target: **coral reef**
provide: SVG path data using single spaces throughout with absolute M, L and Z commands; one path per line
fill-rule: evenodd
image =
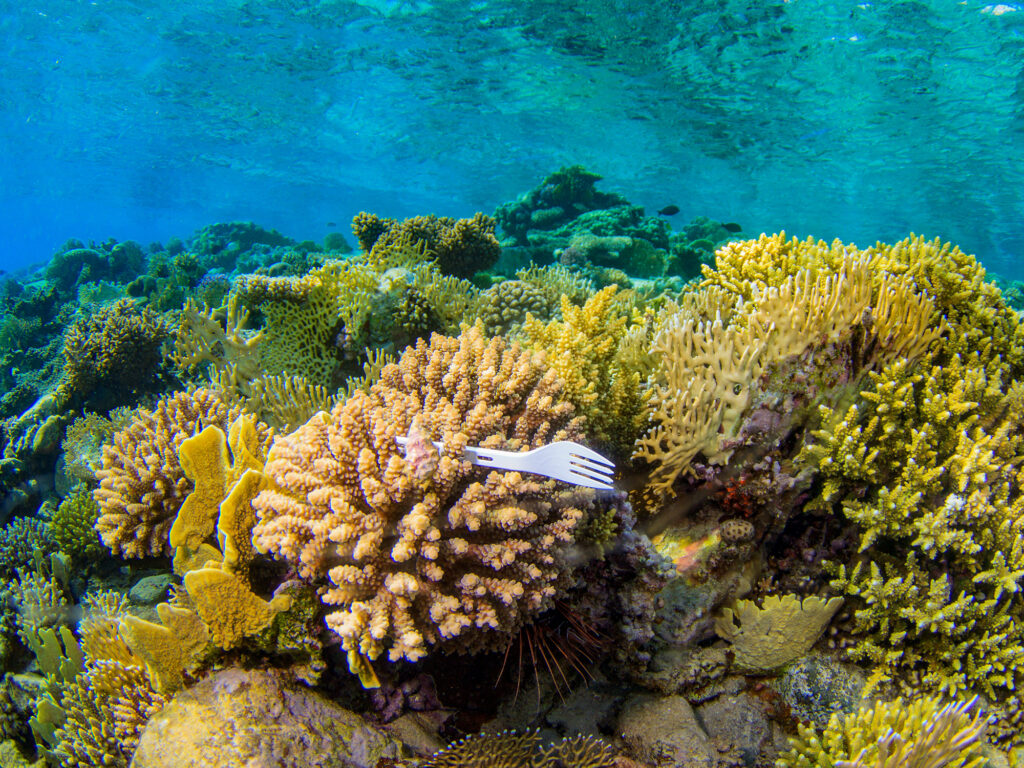
M 111 444 L 104 446 L 102 464 L 95 473 L 101 485 L 93 492 L 100 509 L 96 527 L 104 544 L 115 554 L 125 557 L 141 557 L 171 554 L 168 534 L 182 504 L 194 487 L 182 468 L 178 454 L 181 443 L 207 426 L 217 425 L 224 429 L 235 415 L 212 391 L 200 389 L 192 392 L 179 392 L 160 400 L 153 410 L 139 409 L 127 427 L 115 434 Z
M 483 768 L 553 768 L 559 766 L 566 768 L 612 768 L 617 764 L 611 748 L 601 740 L 588 736 L 580 736 L 560 740 L 549 746 L 543 746 L 539 735 L 530 732 L 521 734 L 504 732 L 497 734 L 485 734 L 468 737 L 440 751 L 421 764 L 421 768 L 461 768 L 465 766 L 479 766 Z
M 467 277 L 491 267 L 499 256 L 500 246 L 494 235 L 495 220 L 479 212 L 469 219 L 454 219 L 449 217 L 419 216 L 399 222 L 391 219 L 381 219 L 373 214 L 361 212 L 353 220 L 353 230 L 363 250 L 387 249 L 405 241 L 409 246 L 424 248 L 429 257 L 435 260 L 442 273 L 459 277 Z
M 943 705 L 936 698 L 923 698 L 907 702 L 901 700 L 880 703 L 848 716 L 834 714 L 820 736 L 812 727 L 799 725 L 799 736 L 791 738 L 792 749 L 778 760 L 778 768 L 900 768 L 975 768 L 987 762 L 982 750 L 986 720 L 976 699 Z
M 568 571 L 563 554 L 593 497 L 587 489 L 569 488 L 554 482 L 476 468 L 460 456 L 465 445 L 523 451 L 555 440 L 581 438 L 581 425 L 563 396 L 563 384 L 539 356 L 497 338 L 486 340 L 477 326 L 455 338 L 436 336 L 405 351 L 397 363 L 385 366 L 378 381 L 366 392 L 359 390 L 328 414 L 317 415 L 297 431 L 274 441 L 264 470 L 274 485 L 255 499 L 258 521 L 252 538 L 257 548 L 286 560 L 307 578 L 330 578 L 324 601 L 336 607 L 327 622 L 341 637 L 346 650 L 375 660 L 385 649 L 392 660 L 421 658 L 431 645 L 467 650 L 504 646 L 525 622 L 546 608 L 564 585 Z M 413 465 L 394 440 L 418 430 L 428 439 L 444 441 L 443 449 L 433 448 L 431 465 Z
M 158 374 L 162 358 L 160 349 L 169 332 L 163 321 L 148 308 L 138 309 L 130 299 L 124 299 L 111 306 L 103 309 L 71 326 L 64 341 L 65 370 L 60 389 L 62 395 L 74 402 L 98 402 L 100 407 L 108 403 L 123 404 L 127 398 L 153 384 Z

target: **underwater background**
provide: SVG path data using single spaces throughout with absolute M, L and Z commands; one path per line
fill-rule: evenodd
M 1024 298 L 1021 162 L 1024 7 L 977 3 L 663 2 L 230 2 L 161 4 L 101 1 L 1 6 L 0 321 L 0 768 L 1022 768 L 1024 757 Z
M 687 220 L 698 214 L 743 223 L 748 232 L 778 231 L 867 244 L 915 231 L 956 241 L 991 268 L 1013 278 L 1021 248 L 1022 14 L 1015 4 L 912 2 L 558 2 L 331 2 L 97 3 L 11 5 L 0 14 L 5 79 L 0 87 L 0 121 L 5 157 L 0 172 L 0 232 L 7 264 L 39 262 L 66 238 L 160 240 L 184 236 L 213 221 L 252 220 L 300 240 L 317 239 L 364 208 L 399 217 L 426 211 L 458 216 L 492 210 L 561 165 L 580 163 L 604 176 L 630 200 L 653 210 L 676 203 Z

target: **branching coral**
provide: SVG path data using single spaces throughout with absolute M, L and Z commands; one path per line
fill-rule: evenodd
M 496 261 L 500 252 L 500 246 L 494 235 L 495 221 L 490 217 L 478 212 L 470 219 L 454 219 L 449 217 L 419 216 L 399 222 L 391 219 L 381 219 L 373 214 L 361 212 L 353 219 L 353 230 L 362 248 L 367 251 L 390 247 L 404 239 L 414 244 L 422 244 L 444 274 L 465 277 L 487 269 Z
M 327 619 L 350 653 L 374 659 L 387 649 L 392 660 L 421 658 L 431 645 L 470 650 L 505 645 L 526 620 L 544 610 L 563 586 L 569 570 L 562 556 L 592 499 L 592 492 L 511 473 L 490 472 L 474 467 L 461 454 L 466 445 L 522 451 L 559 439 L 579 439 L 581 426 L 564 396 L 564 385 L 539 355 L 497 338 L 488 341 L 476 327 L 455 338 L 437 336 L 405 351 L 398 363 L 386 366 L 369 392 L 357 391 L 329 414 L 320 414 L 292 434 L 276 439 L 265 470 L 275 485 L 255 498 L 258 519 L 253 538 L 256 547 L 288 561 L 307 578 L 330 577 L 323 601 L 339 607 Z M 397 446 L 395 437 L 419 433 L 425 453 L 415 461 Z M 440 452 L 427 441 L 444 441 Z
M 790 739 L 792 749 L 777 761 L 778 768 L 977 768 L 987 761 L 982 751 L 986 720 L 975 699 L 967 702 L 960 701 L 944 705 L 936 698 L 922 698 L 908 703 L 901 700 L 880 703 L 851 715 L 834 714 L 822 734 L 818 735 L 812 726 L 798 725 L 799 735 Z
M 212 309 L 198 305 L 191 298 L 187 300 L 180 314 L 171 360 L 182 375 L 188 376 L 207 363 L 216 371 L 223 371 L 230 368 L 237 381 L 248 381 L 260 374 L 262 332 L 246 329 L 249 319 L 249 313 L 240 303 L 239 294 L 231 294 L 223 308 Z
M 63 768 L 90 768 L 101 765 L 113 768 L 127 768 L 142 728 L 148 719 L 164 705 L 165 699 L 154 690 L 141 659 L 133 654 L 118 634 L 117 627 L 126 614 L 124 599 L 112 593 L 100 593 L 84 598 L 85 615 L 80 623 L 80 642 L 64 627 L 60 643 L 50 629 L 38 634 L 39 641 L 33 646 L 40 668 L 48 675 L 46 685 L 36 703 L 36 716 L 31 720 L 42 753 Z
M 149 308 L 138 309 L 130 299 L 124 299 L 111 306 L 103 309 L 71 326 L 64 341 L 65 372 L 61 385 L 62 393 L 73 399 L 87 398 L 99 387 L 120 391 L 126 388 L 130 391 L 138 389 L 155 375 L 162 358 L 160 348 L 169 333 L 163 321 Z
M 851 562 L 833 564 L 834 587 L 856 599 L 853 630 L 858 642 L 847 652 L 877 665 L 876 677 L 893 676 L 915 686 L 953 696 L 976 690 L 1022 715 L 1014 693 L 1024 680 L 1024 615 L 1019 584 L 1024 575 L 1024 542 L 1021 456 L 1024 443 L 1016 418 L 1024 402 L 1024 390 L 1018 386 L 1007 388 L 1001 380 L 1002 362 L 954 355 L 945 364 L 918 371 L 902 360 L 872 375 L 872 387 L 862 393 L 862 400 L 839 415 L 826 411 L 826 427 L 816 434 L 819 442 L 806 453 L 824 479 L 817 505 L 842 512 L 859 530 L 859 554 Z
M 723 302 L 727 312 L 725 320 L 717 310 L 713 321 L 705 316 L 714 304 L 708 300 L 691 300 L 676 313 L 662 320 L 651 347 L 657 363 L 648 385 L 648 405 L 652 426 L 647 435 L 638 441 L 634 456 L 655 465 L 650 489 L 661 495 L 670 495 L 674 483 L 700 453 L 708 464 L 723 464 L 733 453 L 743 422 L 756 398 L 770 383 L 761 377 L 778 378 L 787 361 L 808 355 L 803 376 L 826 374 L 825 368 L 843 366 L 843 374 L 828 373 L 826 391 L 817 386 L 806 387 L 810 396 L 827 398 L 842 395 L 841 386 L 892 359 L 920 359 L 945 330 L 945 323 L 933 320 L 934 307 L 928 297 L 915 291 L 908 279 L 873 272 L 869 258 L 852 255 L 835 243 L 830 251 L 820 244 L 789 242 L 780 236 L 726 246 L 724 257 L 738 251 L 762 269 L 751 278 L 745 277 L 747 267 L 723 257 L 723 272 L 707 271 L 703 291 L 715 296 L 732 294 L 734 300 Z M 819 364 L 814 363 L 814 350 L 822 350 Z M 835 265 L 818 263 L 827 257 L 834 258 Z
M 182 442 L 213 423 L 225 428 L 234 415 L 212 391 L 199 389 L 192 392 L 180 392 L 160 400 L 153 411 L 140 409 L 127 427 L 114 435 L 112 445 L 104 446 L 102 465 L 96 472 L 101 486 L 93 493 L 100 508 L 96 527 L 104 544 L 115 554 L 130 557 L 170 554 L 168 532 L 183 502 L 193 489 L 180 464 L 178 450 Z
M 617 301 L 617 287 L 609 286 L 588 299 L 582 307 L 571 304 L 567 296 L 561 298 L 561 319 L 547 322 L 531 317 L 523 325 L 522 333 L 531 345 L 547 354 L 548 363 L 566 383 L 566 397 L 587 420 L 588 431 L 598 443 L 612 448 L 618 457 L 627 455 L 642 427 L 637 417 L 642 409 L 640 373 L 629 362 L 622 349 L 630 317 L 628 303 Z
M 84 486 L 78 486 L 63 500 L 52 514 L 50 521 L 50 528 L 60 551 L 81 562 L 95 559 L 104 551 L 95 528 L 99 507 L 91 492 Z

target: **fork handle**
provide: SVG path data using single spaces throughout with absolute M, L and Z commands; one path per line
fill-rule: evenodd
M 462 457 L 475 465 L 498 469 L 517 470 L 521 468 L 520 460 L 527 453 L 521 453 L 491 449 L 485 449 L 468 446 L 463 449 Z M 404 448 L 410 439 L 405 436 L 396 436 L 396 443 Z M 444 450 L 445 444 L 439 441 L 430 441 L 440 451 Z

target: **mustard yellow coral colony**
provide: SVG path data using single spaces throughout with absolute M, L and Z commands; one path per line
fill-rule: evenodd
M 499 253 L 490 218 L 389 220 L 362 213 L 353 225 L 364 252 L 286 277 L 246 276 L 213 308 L 191 300 L 167 319 L 122 303 L 68 333 L 64 397 L 88 403 L 89 385 L 162 350 L 181 385 L 108 421 L 93 413 L 76 421 L 65 445 L 91 445 L 65 463 L 76 486 L 50 514 L 45 546 L 90 563 L 100 543 L 116 557 L 165 565 L 167 590 L 144 617 L 111 591 L 90 594 L 74 633 L 65 559 L 23 555 L 2 572 L 21 575 L 19 634 L 46 675 L 31 722 L 41 754 L 55 765 L 127 765 L 147 720 L 177 693 L 218 664 L 280 665 L 311 685 L 337 660 L 334 643 L 363 685 L 398 690 L 428 660 L 479 653 L 551 654 L 550 636 L 572 662 L 612 659 L 635 686 L 653 685 L 646 662 L 659 651 L 716 652 L 722 667 L 694 664 L 672 691 L 685 694 L 724 674 L 774 674 L 827 635 L 832 654 L 865 667 L 874 697 L 910 696 L 916 705 L 833 720 L 822 739 L 803 726 L 785 765 L 867 764 L 896 743 L 910 753 L 915 728 L 969 733 L 958 765 L 973 766 L 982 725 L 973 710 L 939 702 L 982 696 L 990 741 L 1020 743 L 1024 673 L 1024 474 L 1024 327 L 974 259 L 954 247 L 919 237 L 868 248 L 774 235 L 724 244 L 694 284 L 600 285 L 565 267 L 532 267 L 494 284 L 463 279 L 492 264 Z M 562 440 L 577 441 L 613 458 L 622 491 L 598 492 L 539 475 L 490 469 L 471 463 L 467 446 L 522 452 Z M 584 764 L 612 764 L 602 747 L 583 740 L 565 747 Z M 530 735 L 495 740 L 514 752 L 546 754 Z M 434 756 L 438 766 L 491 744 L 484 739 Z M 79 433 L 95 421 L 103 455 Z M 672 568 L 657 550 L 675 561 L 676 585 L 658 596 Z

